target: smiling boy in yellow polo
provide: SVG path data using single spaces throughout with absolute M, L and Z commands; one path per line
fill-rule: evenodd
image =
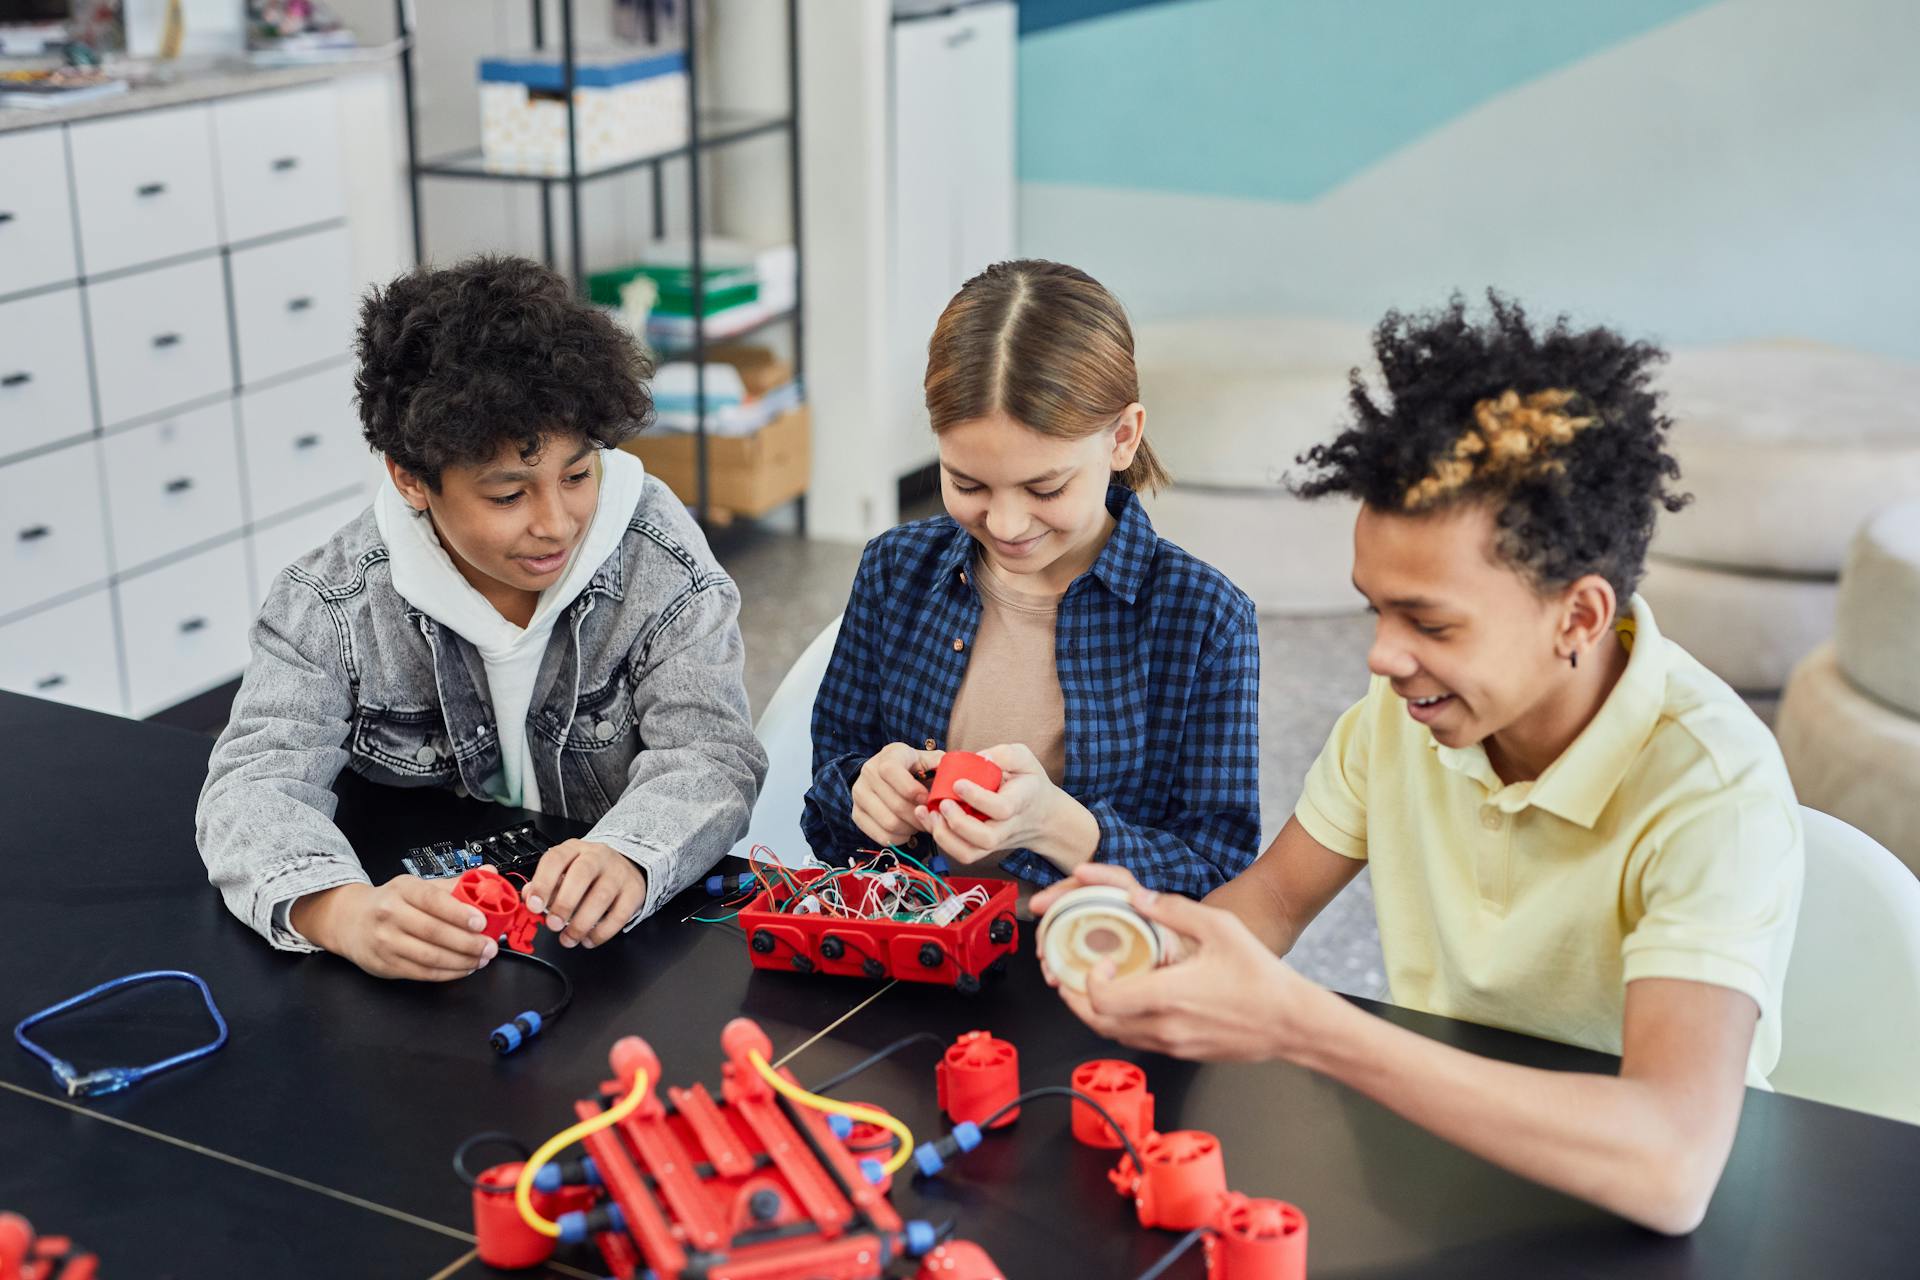
M 1135 891 L 1135 907 L 1178 934 L 1178 960 L 1147 975 L 1093 981 L 1062 999 L 1096 1031 L 1136 1046 L 1196 1059 L 1283 1059 L 1325 1073 L 1481 1157 L 1666 1233 L 1690 1232 L 1701 1220 L 1731 1148 L 1747 1080 L 1760 1084 L 1778 1056 L 1781 996 L 1801 893 L 1804 853 L 1795 797 L 1772 736 L 1732 690 L 1659 632 L 1651 607 L 1635 593 L 1658 508 L 1683 505 L 1665 486 L 1678 477 L 1647 371 L 1661 353 L 1605 329 L 1531 328 L 1519 307 L 1492 295 L 1492 317 L 1476 323 L 1459 300 L 1431 316 L 1388 315 L 1374 337 L 1387 397 L 1355 379 L 1352 426 L 1302 459 L 1312 470 L 1299 493 L 1357 496 L 1353 581 L 1379 619 L 1367 660 L 1374 677 L 1366 697 L 1343 716 L 1310 773 L 1293 819 L 1249 870 L 1199 902 Z M 1481 1058 L 1385 1023 L 1299 976 L 1280 960 L 1323 907 L 1368 863 L 1392 993 L 1397 1003 L 1620 1054 L 1617 1074 L 1553 1072 Z M 1127 884 L 1118 869 L 1086 867 L 1076 882 Z

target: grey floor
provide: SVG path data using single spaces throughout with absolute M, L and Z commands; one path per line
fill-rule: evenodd
M 1306 772 L 1339 714 L 1365 691 L 1364 651 L 1371 631 L 1369 618 L 1359 613 L 1328 618 L 1261 618 L 1262 676 L 1261 714 L 1263 819 L 1269 838 L 1291 811 Z M 820 629 L 842 611 L 861 552 L 858 546 L 804 540 L 745 525 L 715 533 L 711 545 L 741 590 L 747 691 L 757 717 L 786 671 Z M 1364 872 L 1305 933 L 1290 959 L 1301 972 L 1323 984 L 1351 994 L 1384 998 L 1386 987 L 1368 879 Z

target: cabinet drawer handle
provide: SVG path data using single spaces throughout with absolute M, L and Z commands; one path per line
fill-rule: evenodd
M 314 300 L 309 296 L 300 296 L 292 299 L 287 303 L 287 309 L 291 312 L 299 312 L 307 310 L 313 306 Z
M 66 679 L 63 674 L 56 673 L 37 680 L 35 686 L 36 690 L 48 690 L 60 687 L 66 683 Z
M 8 223 L 15 220 L 16 215 L 10 211 L 0 211 L 0 224 Z
M 169 332 L 155 336 L 152 340 L 152 344 L 157 350 L 177 346 L 182 340 L 181 334 Z
M 43 524 L 29 527 L 20 531 L 17 538 L 22 542 L 30 542 L 42 539 L 50 535 L 52 531 L 50 527 Z
M 161 182 L 154 182 L 141 185 L 135 189 L 139 197 L 145 198 L 160 195 L 166 191 L 166 184 Z
M 182 621 L 179 625 L 180 632 L 184 634 L 191 634 L 202 630 L 208 625 L 207 618 L 196 616 Z
M 976 31 L 971 28 L 966 28 L 948 35 L 945 41 L 947 47 L 956 48 L 975 39 Z
M 272 170 L 278 172 L 290 171 L 298 166 L 299 162 L 298 156 L 284 156 L 274 159 L 271 163 Z
M 306 450 L 319 446 L 321 442 L 321 436 L 310 432 L 295 439 L 294 446 L 297 450 Z
M 169 493 L 181 493 L 190 490 L 195 482 L 189 477 L 179 477 L 167 483 L 164 490 Z
M 0 386 L 12 387 L 22 385 L 31 381 L 32 376 L 30 372 L 20 371 L 0 377 Z

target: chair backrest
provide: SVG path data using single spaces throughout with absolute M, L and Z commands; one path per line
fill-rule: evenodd
M 811 783 L 811 715 L 817 692 L 826 671 L 838 634 L 841 619 L 836 618 L 810 643 L 785 676 L 758 721 L 755 733 L 769 756 L 769 770 L 757 798 L 747 836 L 730 852 L 744 858 L 755 844 L 766 845 L 783 864 L 799 865 L 808 860 L 811 851 L 799 827 L 804 795 Z
M 1805 890 L 1785 988 L 1781 1057 L 1769 1081 L 1781 1092 L 1920 1124 L 1920 879 L 1882 845 L 1835 817 L 1802 807 L 1806 862 Z

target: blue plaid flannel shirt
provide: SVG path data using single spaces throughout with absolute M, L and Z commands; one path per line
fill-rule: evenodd
M 1248 868 L 1258 849 L 1258 636 L 1253 603 L 1219 571 L 1157 536 L 1135 494 L 1116 485 L 1107 498 L 1118 525 L 1092 568 L 1073 582 L 1059 603 L 1056 668 L 1064 699 L 1066 764 L 1058 784 L 1090 810 L 1100 829 L 1097 860 L 1126 867 L 1148 888 L 1200 896 Z M 869 542 L 812 715 L 813 783 L 805 797 L 801 826 L 817 856 L 836 862 L 873 842 L 853 823 L 850 790 L 865 760 L 890 742 L 941 749 L 983 609 L 970 575 L 976 540 L 947 516 L 896 527 Z M 1007 872 L 1043 885 L 1063 877 L 1057 867 L 1029 850 L 1015 851 L 1002 862 Z

